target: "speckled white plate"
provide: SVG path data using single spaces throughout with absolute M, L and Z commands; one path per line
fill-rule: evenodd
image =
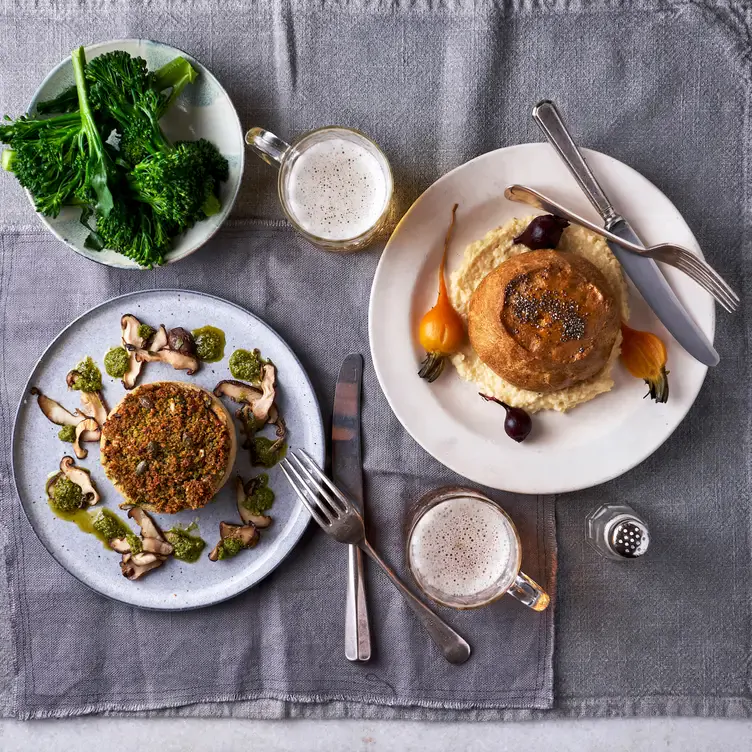
M 125 39 L 105 42 L 86 47 L 86 60 L 114 50 L 124 50 L 133 56 L 145 58 L 150 70 L 155 70 L 178 56 L 184 56 L 199 73 L 197 80 L 185 88 L 176 102 L 161 121 L 161 126 L 170 141 L 205 138 L 213 142 L 229 162 L 229 179 L 221 185 L 220 197 L 222 208 L 219 213 L 199 223 L 175 240 L 173 249 L 166 255 L 166 263 L 174 263 L 196 251 L 214 235 L 232 210 L 241 182 L 244 163 L 244 145 L 242 129 L 236 110 L 227 93 L 215 77 L 199 62 L 185 52 L 160 42 L 138 39 Z M 137 263 L 111 250 L 94 251 L 83 246 L 89 231 L 80 223 L 80 210 L 66 206 L 56 219 L 38 215 L 51 232 L 78 253 L 96 262 L 119 268 L 142 269 Z M 49 73 L 35 93 L 28 107 L 28 112 L 33 112 L 38 102 L 53 98 L 75 82 L 72 63 L 70 57 L 62 61 Z M 33 207 L 33 198 L 26 192 Z
M 13 439 L 13 470 L 17 492 L 28 519 L 42 543 L 65 569 L 91 588 L 111 598 L 147 609 L 182 610 L 211 605 L 239 594 L 266 576 L 290 553 L 305 529 L 310 516 L 297 500 L 277 466 L 268 471 L 250 466 L 247 452 L 239 449 L 234 471 L 244 478 L 267 471 L 276 497 L 271 513 L 273 525 L 262 533 L 258 546 L 226 561 L 210 562 L 207 555 L 218 539 L 219 521 L 239 522 L 232 478 L 209 505 L 200 510 L 154 516 L 163 529 L 198 521 L 200 536 L 208 543 L 198 563 L 190 564 L 173 559 L 136 582 L 127 581 L 120 572 L 118 555 L 105 547 L 95 536 L 81 532 L 75 524 L 56 517 L 48 506 L 44 489 L 49 474 L 57 470 L 62 455 L 72 454 L 71 446 L 57 439 L 58 428 L 46 419 L 28 390 L 33 385 L 71 410 L 78 406 L 78 393 L 66 390 L 65 376 L 81 359 L 90 354 L 101 367 L 106 350 L 119 344 L 120 317 L 130 312 L 151 325 L 181 326 L 191 330 L 211 323 L 225 332 L 227 342 L 223 361 L 204 364 L 192 378 L 161 363 L 145 364 L 140 383 L 164 380 L 186 381 L 212 390 L 219 380 L 229 378 L 228 358 L 236 348 L 257 348 L 277 365 L 279 386 L 278 404 L 288 425 L 290 446 L 304 449 L 323 467 L 325 448 L 321 414 L 312 385 L 298 359 L 278 334 L 253 314 L 227 301 L 197 292 L 162 290 L 127 294 L 95 307 L 70 324 L 51 344 L 32 371 L 16 416 Z M 98 444 L 88 443 L 89 457 L 76 462 L 90 471 L 104 499 L 99 503 L 125 517 L 118 507 L 121 499 L 101 469 Z M 119 381 L 111 378 L 103 370 L 105 399 L 111 409 L 126 393 Z
M 522 445 L 511 441 L 503 431 L 504 409 L 481 400 L 473 384 L 461 380 L 452 366 L 431 386 L 416 376 L 423 355 L 415 336 L 421 316 L 435 303 L 437 271 L 453 203 L 460 203 L 448 260 L 448 275 L 461 264 L 466 245 L 513 217 L 530 215 L 533 210 L 504 199 L 504 188 L 512 182 L 531 186 L 597 223 L 599 219 L 567 169 L 548 144 L 533 143 L 504 148 L 479 156 L 437 180 L 411 207 L 394 232 L 382 256 L 373 281 L 369 313 L 369 335 L 375 370 L 389 403 L 404 427 L 428 452 L 451 469 L 477 483 L 512 492 L 536 494 L 568 492 L 593 486 L 621 475 L 645 459 L 669 437 L 693 405 L 708 368 L 691 357 L 670 336 L 630 283 L 630 325 L 657 333 L 667 345 L 671 395 L 667 404 L 660 405 L 644 398 L 645 383 L 630 376 L 619 362 L 614 369 L 615 385 L 611 391 L 564 414 L 544 410 L 533 417 L 533 433 Z M 643 241 L 653 243 L 673 241 L 701 255 L 698 244 L 678 210 L 662 192 L 632 168 L 604 154 L 585 149 L 587 159 L 618 211 L 628 218 Z M 679 299 L 712 342 L 715 325 L 714 300 L 677 269 L 661 267 Z

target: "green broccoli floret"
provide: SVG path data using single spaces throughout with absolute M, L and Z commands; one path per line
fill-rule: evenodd
M 212 171 L 216 169 L 216 162 L 207 164 L 206 160 L 207 148 L 198 142 L 182 142 L 173 148 L 153 155 L 136 165 L 127 178 L 135 199 L 152 207 L 155 214 L 167 221 L 181 232 L 187 229 L 197 222 L 216 212 L 217 199 L 215 192 L 216 180 Z
M 43 214 L 54 217 L 58 215 L 62 206 L 85 201 L 89 198 L 89 186 L 86 173 L 86 146 L 79 113 L 59 115 L 45 120 L 36 120 L 24 116 L 13 122 L 6 118 L 0 126 L 0 140 L 12 147 L 3 152 L 2 165 L 5 170 L 13 172 L 23 187 L 30 191 L 34 198 L 36 210 Z
M 38 104 L 36 117 L 27 116 L 0 124 L 0 140 L 11 147 L 2 152 L 0 164 L 34 195 L 37 210 L 55 217 L 64 205 L 82 206 L 81 221 L 92 230 L 85 244 L 92 249 L 111 248 L 149 268 L 162 263 L 175 237 L 196 223 L 220 211 L 219 184 L 229 178 L 229 165 L 213 144 L 205 140 L 169 144 L 158 122 L 186 86 L 196 80 L 198 73 L 187 60 L 179 56 L 155 72 L 150 72 L 145 61 L 120 50 L 106 53 L 86 63 L 82 47 L 71 54 L 76 84 L 53 99 Z M 119 142 L 115 146 L 109 141 L 113 132 Z
M 113 201 L 109 186 L 114 172 L 114 166 L 93 117 L 84 76 L 85 59 L 82 47 L 72 53 L 78 103 L 78 112 L 65 113 L 45 119 L 38 119 L 24 116 L 13 122 L 8 119 L 0 127 L 0 141 L 11 145 L 10 153 L 4 153 L 2 163 L 4 168 L 13 172 L 21 184 L 32 193 L 38 212 L 50 216 L 57 216 L 62 206 L 93 204 L 99 214 L 105 215 L 111 210 Z
M 162 264 L 166 253 L 171 249 L 172 237 L 178 233 L 177 229 L 155 214 L 151 207 L 127 197 L 119 197 L 108 217 L 97 217 L 96 229 L 87 242 L 95 249 L 109 248 L 123 254 L 147 268 Z

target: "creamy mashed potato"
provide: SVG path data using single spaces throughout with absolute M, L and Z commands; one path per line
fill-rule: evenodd
M 507 382 L 482 362 L 468 343 L 461 352 L 452 356 L 451 360 L 461 378 L 475 383 L 482 392 L 494 396 L 511 405 L 523 408 L 532 414 L 545 408 L 564 412 L 611 389 L 614 383 L 610 373 L 620 352 L 621 336 L 619 332 L 606 366 L 595 376 L 565 389 L 546 394 L 520 389 Z M 524 245 L 514 245 L 514 238 L 522 233 L 534 217 L 514 218 L 467 247 L 462 265 L 450 276 L 449 287 L 452 303 L 466 323 L 471 295 L 486 276 L 508 258 L 529 251 Z M 563 233 L 558 249 L 579 254 L 596 266 L 606 278 L 619 305 L 623 319 L 628 320 L 627 290 L 620 265 L 609 249 L 604 239 L 579 226 L 570 225 Z

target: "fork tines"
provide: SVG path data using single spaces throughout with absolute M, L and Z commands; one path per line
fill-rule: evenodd
M 352 506 L 350 502 L 303 450 L 291 450 L 288 458 L 283 459 L 280 463 L 281 468 L 300 500 L 308 510 L 315 521 L 325 529 L 331 526 L 334 521 L 346 515 L 352 511 Z

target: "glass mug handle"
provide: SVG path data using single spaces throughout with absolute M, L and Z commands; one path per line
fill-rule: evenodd
M 289 144 L 271 132 L 261 128 L 256 127 L 249 130 L 245 135 L 245 142 L 254 150 L 256 154 L 269 164 L 276 167 L 280 167 L 288 150 L 291 148 Z
M 542 611 L 546 609 L 550 602 L 550 597 L 537 583 L 520 570 L 514 582 L 507 592 L 525 605 L 536 611 Z

